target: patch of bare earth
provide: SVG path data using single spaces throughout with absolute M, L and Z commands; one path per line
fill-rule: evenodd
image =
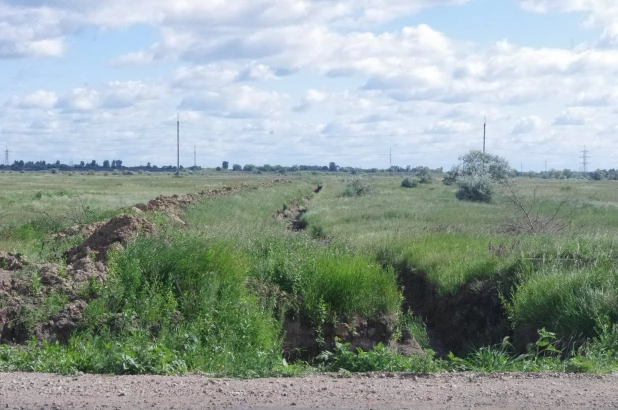
M 64 377 L 44 374 L 0 373 L 0 404 L 7 409 L 173 409 L 342 409 L 364 410 L 369 409 L 471 409 L 475 408 L 512 410 L 527 409 L 605 409 L 618 408 L 618 376 L 604 376 L 564 374 L 495 374 L 487 376 L 472 373 L 429 375 L 375 373 L 355 375 L 349 378 L 339 378 L 334 375 L 323 375 L 286 379 L 256 379 L 252 380 L 216 379 L 195 375 L 179 377 L 128 376 L 118 377 L 88 375 L 77 377 Z

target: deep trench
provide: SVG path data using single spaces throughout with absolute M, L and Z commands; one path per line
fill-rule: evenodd
M 477 348 L 499 344 L 508 336 L 513 340 L 517 337 L 515 348 L 521 351 L 533 336 L 513 329 L 500 295 L 508 295 L 514 283 L 513 275 L 501 275 L 489 280 L 477 281 L 465 285 L 452 295 L 440 294 L 424 273 L 401 265 L 397 270 L 404 297 L 402 312 L 411 311 L 414 315 L 426 321 L 430 342 L 434 351 L 442 358 L 451 352 L 462 357 Z
M 454 294 L 446 295 L 440 293 L 423 272 L 411 268 L 405 265 L 394 266 L 398 276 L 403 295 L 401 310 L 404 314 L 409 311 L 425 321 L 432 350 L 440 357 L 445 357 L 451 352 L 459 356 L 464 356 L 474 349 L 499 344 L 508 336 L 515 341 L 515 348 L 520 351 L 525 349 L 525 345 L 535 337 L 536 333 L 520 329 L 513 329 L 501 299 L 501 295 L 508 295 L 515 283 L 514 276 L 507 274 L 499 275 L 492 279 L 473 282 L 465 285 Z M 286 321 L 286 336 L 287 351 L 305 352 L 295 357 L 306 359 L 320 353 L 314 343 L 317 332 L 309 325 L 301 321 Z M 350 338 L 351 343 L 361 345 L 366 351 L 368 341 L 366 335 L 373 329 L 380 329 L 374 342 L 388 342 L 389 338 L 388 325 L 376 321 L 370 322 L 364 321 L 354 333 L 362 337 L 355 342 Z M 298 231 L 308 228 L 302 217 L 307 211 L 306 206 L 296 208 L 294 218 L 288 226 L 291 230 Z M 340 330 L 328 328 L 325 333 L 327 339 L 340 335 Z M 321 191 L 322 186 L 318 184 L 313 191 L 316 195 Z

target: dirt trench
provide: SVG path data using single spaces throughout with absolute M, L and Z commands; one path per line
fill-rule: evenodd
M 345 343 L 349 343 L 353 350 L 359 348 L 365 351 L 373 350 L 377 344 L 390 345 L 395 348 L 402 354 L 407 355 L 418 354 L 423 355 L 424 351 L 412 335 L 405 331 L 400 341 L 393 341 L 393 331 L 396 324 L 394 318 L 384 318 L 368 320 L 363 318 L 350 318 L 346 322 L 330 323 L 319 326 L 310 323 L 304 318 L 297 318 L 287 317 L 284 323 L 284 338 L 282 347 L 285 357 L 290 360 L 311 360 L 325 350 L 333 350 L 335 346 L 335 341 L 340 340 Z M 307 212 L 310 199 L 304 197 L 301 202 L 291 201 L 275 214 L 275 218 L 285 223 L 287 229 L 296 232 L 306 229 L 307 225 L 301 217 Z M 324 187 L 317 184 L 313 189 L 313 194 L 319 194 Z
M 514 279 L 505 275 L 491 280 L 477 281 L 466 285 L 453 295 L 441 295 L 423 273 L 402 266 L 398 270 L 404 298 L 402 308 L 403 312 L 412 311 L 416 316 L 425 319 L 432 347 L 438 355 L 444 356 L 451 352 L 464 357 L 471 349 L 498 344 L 507 336 L 513 339 L 514 333 L 506 311 L 502 303 L 500 295 L 508 295 L 514 283 Z M 516 348 L 525 348 L 525 343 L 519 343 Z

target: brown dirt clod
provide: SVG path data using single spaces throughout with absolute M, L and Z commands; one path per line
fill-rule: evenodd
M 125 214 L 121 214 L 111 219 L 92 233 L 92 235 L 81 244 L 66 251 L 65 256 L 69 263 L 75 263 L 93 253 L 96 261 L 103 262 L 107 261 L 107 251 L 115 244 L 124 244 L 132 238 L 140 233 L 152 233 L 154 230 L 154 225 L 140 217 Z
M 8 252 L 0 251 L 0 268 L 9 271 L 17 271 L 22 269 L 27 264 L 22 258 L 19 254 L 16 254 Z

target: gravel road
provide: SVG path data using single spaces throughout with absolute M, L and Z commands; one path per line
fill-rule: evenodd
M 575 375 L 567 374 L 494 374 L 487 376 L 469 373 L 441 375 L 386 374 L 382 373 L 355 375 L 349 378 L 339 378 L 335 375 L 316 375 L 302 378 L 242 380 L 228 379 L 214 379 L 197 375 L 181 377 L 129 376 L 118 377 L 87 375 L 76 377 L 66 377 L 44 374 L 12 373 L 0 373 L 0 409 L 269 409 L 428 409 L 545 409 L 556 408 L 579 409 L 583 408 L 604 409 L 618 408 L 618 376 Z

